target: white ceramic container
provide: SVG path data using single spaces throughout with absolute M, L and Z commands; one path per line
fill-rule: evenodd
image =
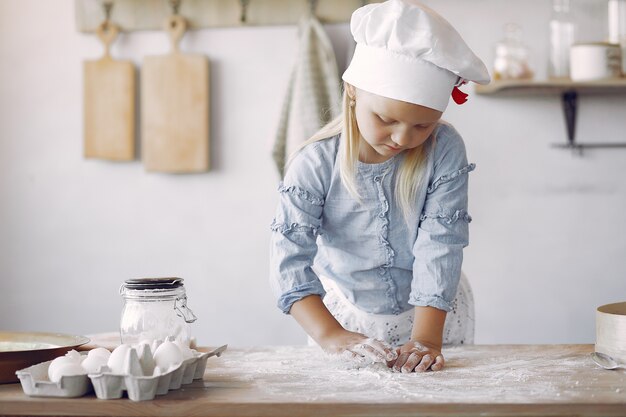
M 604 353 L 614 358 L 619 362 L 626 363 L 626 302 L 617 303 L 604 305 L 597 308 L 596 317 L 596 341 L 595 348 L 596 352 Z
M 572 46 L 570 52 L 570 76 L 573 81 L 589 81 L 604 80 L 620 78 L 622 73 L 621 62 L 621 50 L 620 46 L 616 44 L 605 43 L 597 42 L 599 43 L 577 44 Z

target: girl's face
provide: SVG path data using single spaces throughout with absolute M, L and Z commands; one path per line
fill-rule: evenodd
M 423 144 L 428 138 L 435 128 L 443 113 L 427 107 L 379 96 L 348 85 L 348 93 L 355 101 L 355 116 L 361 136 L 359 158 L 360 162 L 373 163 L 380 163 L 403 151 L 415 148 Z

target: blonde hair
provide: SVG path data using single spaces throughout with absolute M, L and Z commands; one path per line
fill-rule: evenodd
M 354 105 L 351 101 L 346 88 L 344 88 L 342 103 L 342 114 L 328 123 L 306 141 L 301 144 L 290 156 L 285 168 L 285 172 L 289 165 L 300 150 L 312 143 L 328 139 L 341 133 L 340 154 L 340 174 L 343 185 L 354 198 L 361 202 L 361 197 L 357 189 L 356 176 L 360 145 L 360 133 L 354 112 Z M 406 155 L 398 171 L 395 187 L 395 199 L 401 209 L 406 221 L 415 215 L 415 204 L 418 188 L 424 177 L 428 153 L 434 138 L 435 131 L 428 140 L 423 144 L 415 148 L 404 151 Z

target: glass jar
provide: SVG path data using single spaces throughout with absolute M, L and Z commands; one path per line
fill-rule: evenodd
M 189 344 L 191 337 L 189 323 L 196 321 L 196 316 L 187 306 L 187 298 L 182 278 L 144 278 L 126 280 L 119 289 L 124 301 L 120 325 L 121 343 L 134 344 L 141 341 L 164 340 L 171 336 L 176 340 Z
M 522 28 L 513 23 L 507 23 L 504 29 L 504 39 L 496 43 L 495 48 L 495 57 L 493 66 L 494 74 L 494 79 L 498 80 L 517 79 L 532 79 L 534 75 L 529 63 L 529 51 L 522 41 Z

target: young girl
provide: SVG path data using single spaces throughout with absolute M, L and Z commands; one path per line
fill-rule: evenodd
M 390 0 L 383 3 L 366 5 L 353 13 L 350 28 L 357 44 L 353 59 L 344 74 L 343 115 L 318 132 L 293 156 L 279 189 L 280 200 L 272 228 L 271 261 L 271 282 L 281 310 L 293 316 L 309 335 L 327 352 L 348 354 L 352 358 L 385 362 L 396 371 L 408 372 L 443 369 L 444 361 L 441 351 L 443 342 L 452 343 L 471 342 L 472 332 L 467 311 L 458 311 L 455 322 L 446 321 L 447 312 L 466 306 L 471 295 L 465 281 L 461 279 L 462 250 L 468 243 L 467 178 L 474 165 L 467 162 L 464 143 L 453 127 L 440 120 L 451 95 L 460 104 L 465 96 L 457 87 L 469 81 L 488 84 L 489 76 L 485 67 L 450 24 L 429 8 L 409 0 Z M 458 335 L 443 340 L 444 322 L 448 331 Z

